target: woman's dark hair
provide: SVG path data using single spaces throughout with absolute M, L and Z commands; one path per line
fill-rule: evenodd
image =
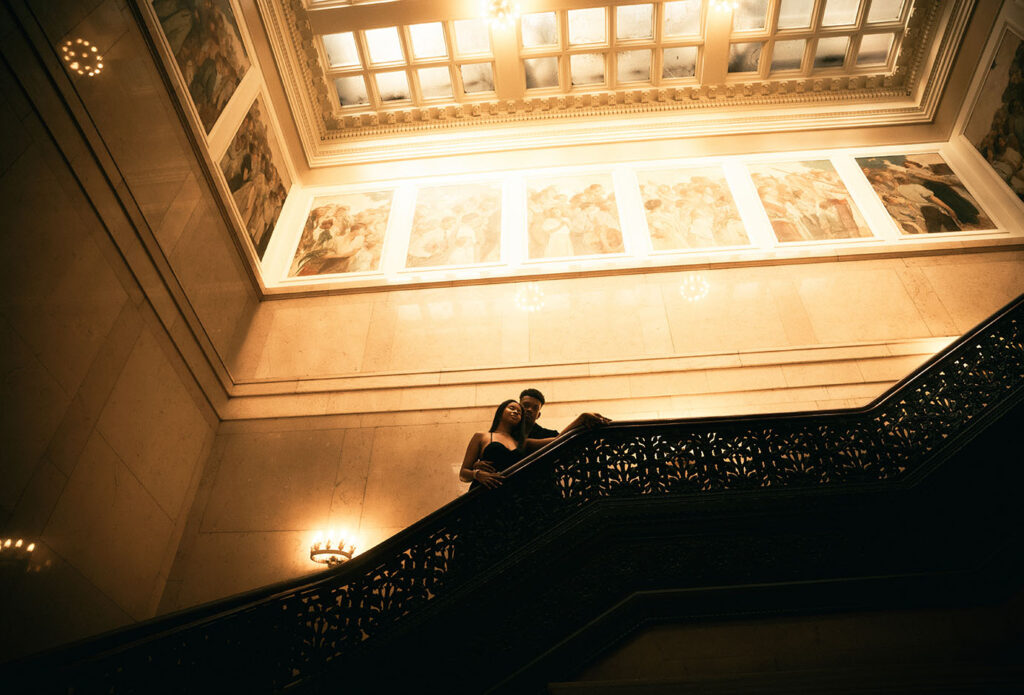
M 518 403 L 517 399 L 509 399 L 504 401 L 497 407 L 489 432 L 495 432 L 497 429 L 505 409 L 512 403 Z M 525 437 L 521 427 L 515 427 L 511 434 L 520 446 L 525 441 Z

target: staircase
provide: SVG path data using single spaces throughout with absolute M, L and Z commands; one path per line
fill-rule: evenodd
M 547 692 L 571 692 L 574 675 L 629 635 L 661 620 L 681 623 L 961 605 L 998 604 L 1022 589 L 1024 457 L 1024 303 L 1022 296 L 864 408 L 830 412 L 621 423 L 568 436 L 521 463 L 504 487 L 468 493 L 344 566 L 300 582 L 287 582 L 132 627 L 6 666 L 3 675 L 64 692 L 152 692 L 206 689 L 216 683 L 236 692 Z M 983 668 L 1003 674 L 987 685 L 998 689 L 1024 671 L 998 654 Z M 747 685 L 729 692 L 776 692 Z M 614 692 L 670 692 L 652 687 Z

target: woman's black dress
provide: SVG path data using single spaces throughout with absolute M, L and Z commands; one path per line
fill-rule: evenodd
M 491 441 L 483 450 L 478 459 L 489 462 L 493 465 L 496 472 L 501 472 L 521 459 L 525 453 L 521 451 L 509 449 L 499 442 Z M 482 484 L 475 480 L 470 484 L 470 490 L 480 487 Z

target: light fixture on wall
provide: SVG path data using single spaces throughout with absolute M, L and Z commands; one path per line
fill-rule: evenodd
M 331 567 L 335 567 L 351 559 L 354 555 L 355 545 L 346 538 L 348 534 L 334 530 L 326 531 L 316 531 L 310 550 L 310 559 L 320 564 L 325 564 Z
M 103 57 L 98 52 L 98 48 L 87 40 L 80 38 L 66 41 L 61 47 L 62 56 L 69 69 L 77 74 L 91 77 L 100 73 L 103 68 Z
M 710 289 L 710 285 L 707 279 L 701 275 L 697 274 L 692 274 L 685 277 L 680 285 L 679 290 L 681 296 L 689 302 L 696 302 L 706 297 Z
M 9 537 L 0 539 L 0 566 L 11 567 L 9 566 L 21 567 L 28 565 L 36 549 L 36 543 L 20 538 L 15 538 Z
M 545 301 L 543 291 L 537 282 L 529 282 L 517 289 L 514 296 L 514 301 L 516 305 L 520 310 L 533 313 L 543 308 Z
M 515 0 L 483 0 L 484 10 L 484 14 L 489 20 L 492 26 L 496 28 L 512 28 L 516 19 L 519 15 L 519 8 Z

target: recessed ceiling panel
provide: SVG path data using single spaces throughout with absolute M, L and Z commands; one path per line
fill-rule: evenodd
M 739 4 L 733 15 L 733 28 L 737 31 L 746 31 L 761 30 L 765 28 L 766 22 L 767 11 L 769 0 L 739 0 Z
M 881 34 L 867 34 L 862 36 L 857 58 L 857 65 L 863 65 L 882 64 L 887 61 L 889 52 L 894 40 L 895 35 L 891 33 L 885 33 Z
M 412 25 L 408 27 L 411 39 L 414 56 L 418 59 L 444 57 L 448 54 L 445 41 L 443 27 L 440 22 Z
M 526 48 L 549 46 L 556 46 L 558 42 L 558 32 L 556 16 L 555 12 L 546 12 L 523 15 L 521 19 L 522 45 Z
M 397 27 L 384 27 L 386 28 L 371 29 L 364 32 L 371 62 L 377 64 L 397 62 L 403 60 L 403 55 Z
M 488 22 L 482 19 L 470 19 L 468 20 L 458 20 L 454 22 L 457 50 L 462 55 L 486 53 L 490 51 L 489 29 Z
M 558 80 L 558 69 L 557 58 L 553 57 L 547 57 L 543 58 L 527 59 L 524 61 L 526 84 L 526 89 L 535 89 L 557 87 L 559 83 Z
M 573 86 L 603 84 L 605 80 L 605 54 L 575 54 L 570 57 L 571 82 Z
M 469 94 L 492 92 L 494 91 L 494 85 L 493 70 L 490 63 L 473 63 L 460 65 L 462 77 L 464 93 Z
M 663 50 L 662 79 L 673 79 L 691 77 L 695 76 L 698 49 L 695 45 L 687 47 L 669 48 Z
M 337 34 L 325 35 L 323 39 L 328 61 L 329 67 L 360 67 L 360 61 L 353 33 L 349 31 Z
M 653 37 L 653 5 L 648 4 L 640 5 L 624 5 L 616 7 L 616 36 L 618 40 L 649 39 Z
M 814 68 L 818 69 L 836 67 L 841 67 L 844 63 L 845 57 L 849 44 L 849 37 L 843 36 L 841 37 L 831 37 L 819 39 L 818 42 L 814 60 Z
M 651 50 L 635 50 L 619 52 L 617 56 L 617 78 L 620 83 L 644 81 L 650 81 Z
M 783 29 L 805 28 L 810 27 L 813 9 L 814 9 L 814 0 L 782 0 L 779 13 L 778 28 Z
M 604 43 L 606 39 L 606 19 L 605 8 L 587 8 L 589 9 L 569 10 L 568 15 L 569 42 L 574 45 L 585 44 Z
M 800 39 L 799 40 L 783 41 L 778 41 L 774 43 L 771 66 L 772 71 L 789 70 L 798 70 L 801 66 L 806 44 L 806 40 Z
M 663 4 L 664 18 L 664 36 L 688 36 L 700 34 L 701 24 L 701 0 L 680 0 L 673 2 L 667 2 Z
M 831 26 L 850 25 L 855 23 L 861 0 L 827 0 L 822 20 L 822 26 Z

